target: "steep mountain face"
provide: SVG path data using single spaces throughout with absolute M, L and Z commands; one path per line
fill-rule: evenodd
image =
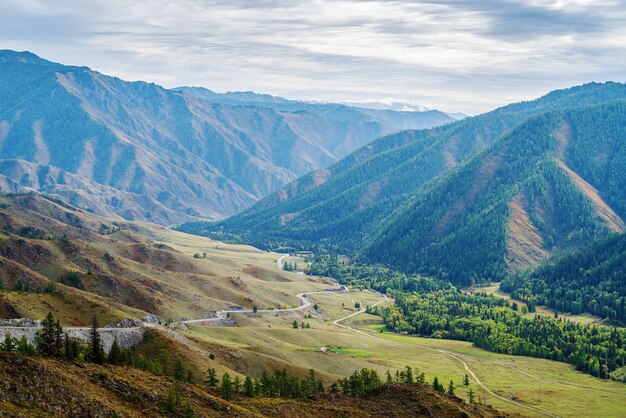
M 445 178 L 435 182 L 428 190 L 397 211 L 376 236 L 371 237 L 366 253 L 368 258 L 392 265 L 402 264 L 408 270 L 448 277 L 457 284 L 484 279 L 501 280 L 508 270 L 536 266 L 553 250 L 579 246 L 610 233 L 623 231 L 626 199 L 626 101 L 563 112 L 551 112 L 525 122 Z
M 343 119 L 300 109 L 284 110 L 275 108 L 211 102 L 144 82 L 128 82 L 101 74 L 84 67 L 69 67 L 47 61 L 29 53 L 0 51 L 0 187 L 6 191 L 38 190 L 105 215 L 170 224 L 199 218 L 218 219 L 241 211 L 299 175 L 331 164 L 356 148 L 384 134 L 403 128 L 404 116 L 376 117 L 345 107 Z M 414 112 L 415 120 L 423 119 L 425 127 L 450 122 L 452 118 L 442 113 Z
M 468 283 L 472 280 L 499 279 L 507 270 L 534 266 L 555 249 L 577 245 L 624 227 L 622 219 L 626 216 L 624 126 L 623 102 L 611 102 L 626 98 L 626 86 L 621 83 L 592 84 L 552 93 L 535 101 L 510 105 L 492 112 L 439 128 L 390 135 L 356 151 L 333 166 L 298 179 L 241 214 L 214 225 L 199 223 L 182 226 L 184 230 L 244 240 L 258 244 L 276 241 L 309 246 L 317 242 L 402 269 L 446 277 L 458 283 Z

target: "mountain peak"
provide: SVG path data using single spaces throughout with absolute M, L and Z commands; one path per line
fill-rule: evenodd
M 59 65 L 59 64 L 46 60 L 29 51 L 20 51 L 8 50 L 0 50 L 0 63 L 6 63 L 13 62 L 26 64 L 49 65 Z

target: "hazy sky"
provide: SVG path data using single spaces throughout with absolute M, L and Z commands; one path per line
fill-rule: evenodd
M 580 0 L 479 1 L 457 0 L 422 2 L 407 1 L 295 0 L 222 1 L 58 0 L 0 0 L 0 49 L 29 50 L 45 58 L 67 64 L 86 65 L 102 72 L 126 79 L 152 81 L 165 86 L 200 85 L 216 91 L 251 90 L 294 98 L 340 101 L 393 99 L 412 101 L 429 107 L 475 114 L 509 102 L 533 98 L 553 89 L 591 81 L 626 81 L 626 1 Z

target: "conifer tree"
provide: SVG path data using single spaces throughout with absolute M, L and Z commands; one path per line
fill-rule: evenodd
M 217 386 L 218 382 L 216 371 L 214 368 L 209 368 L 207 371 L 207 376 L 205 381 L 207 385 L 211 388 L 215 388 Z
M 4 342 L 2 343 L 0 347 L 0 351 L 11 352 L 15 351 L 17 347 L 16 346 L 16 340 L 7 332 L 5 336 Z
M 94 363 L 98 364 L 102 364 L 104 360 L 104 351 L 102 345 L 101 338 L 98 332 L 98 321 L 96 315 L 94 314 L 92 321 L 89 350 L 89 360 Z
M 411 367 L 407 365 L 405 368 L 405 380 L 406 384 L 412 384 L 414 383 L 413 372 Z
M 220 396 L 227 401 L 232 399 L 233 393 L 233 383 L 229 374 L 228 373 L 224 373 L 222 377 L 220 388 Z
M 455 395 L 455 386 L 452 380 L 450 380 L 447 391 L 448 395 L 453 396 Z
M 465 386 L 469 386 L 470 384 L 469 378 L 467 374 L 466 373 L 464 379 L 463 383 Z
M 254 384 L 252 380 L 249 376 L 246 376 L 243 386 L 244 388 L 244 394 L 249 397 L 255 396 L 254 395 Z
M 108 363 L 115 365 L 119 364 L 121 361 L 121 351 L 119 345 L 117 341 L 117 338 L 114 338 L 114 340 L 110 349 L 107 360 Z
M 185 373 L 184 365 L 183 360 L 179 357 L 177 357 L 175 361 L 174 375 L 174 379 L 179 381 L 183 380 Z
M 42 330 L 36 334 L 36 342 L 37 350 L 42 356 L 49 357 L 55 356 L 56 344 L 56 326 L 53 315 L 50 311 L 46 317 L 41 323 Z

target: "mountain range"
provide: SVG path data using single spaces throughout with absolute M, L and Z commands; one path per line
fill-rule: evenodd
M 171 90 L 147 82 L 129 82 L 102 74 L 85 67 L 66 66 L 42 59 L 31 53 L 4 50 L 0 55 L 0 189 L 11 192 L 35 191 L 48 194 L 103 215 L 133 220 L 145 220 L 168 225 L 195 219 L 218 219 L 237 213 L 299 176 L 331 164 L 355 149 L 382 135 L 403 129 L 432 127 L 454 121 L 453 117 L 439 111 L 405 112 L 364 109 L 334 104 L 310 104 L 250 93 L 208 94 L 209 90 L 188 88 Z
M 488 113 L 429 130 L 408 131 L 383 137 L 354 152 L 329 168 L 315 171 L 292 182 L 240 214 L 216 224 L 198 223 L 183 225 L 182 230 L 268 246 L 283 245 L 325 248 L 354 255 L 368 262 L 378 262 L 402 270 L 436 276 L 460 284 L 502 279 L 508 272 L 537 266 L 549 255 L 624 230 L 626 213 L 626 85 L 617 83 L 593 83 L 551 93 L 534 101 L 512 104 Z

